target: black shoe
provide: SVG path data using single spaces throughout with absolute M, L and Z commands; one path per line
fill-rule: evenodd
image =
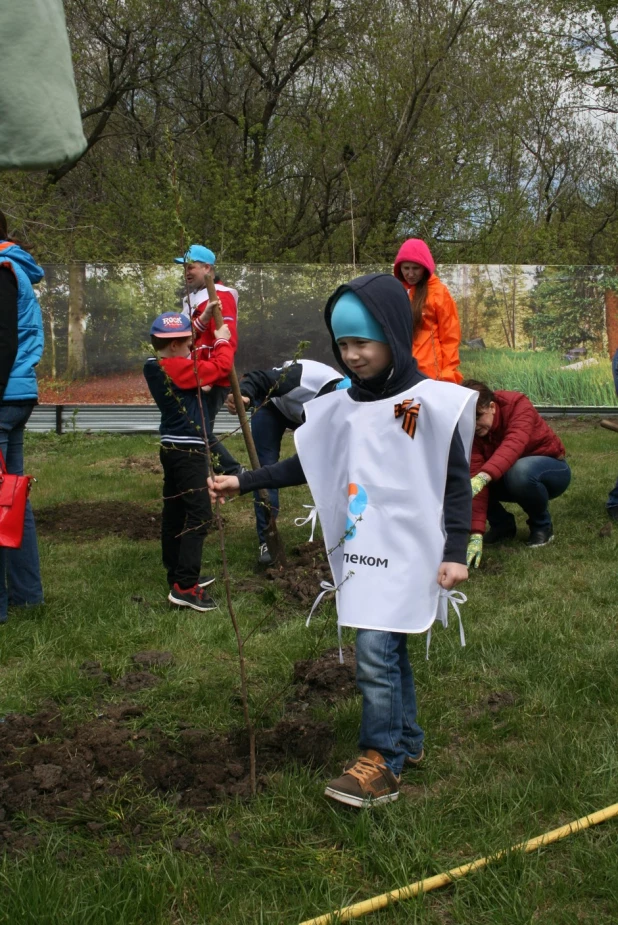
M 509 523 L 491 526 L 483 538 L 484 545 L 495 544 L 516 538 L 517 528 L 515 522 L 512 523 Z
M 272 564 L 273 560 L 266 543 L 262 543 L 259 547 L 259 551 L 258 564 L 261 566 L 268 566 Z
M 175 605 L 189 607 L 198 611 L 204 612 L 216 609 L 217 604 L 203 589 L 196 585 L 191 588 L 183 590 L 175 583 L 168 596 L 168 600 Z
M 606 509 L 608 518 L 611 520 L 618 521 L 618 506 L 606 507 Z
M 531 528 L 529 537 L 525 545 L 530 548 L 542 547 L 553 541 L 554 537 L 553 529 L 551 526 L 547 528 Z

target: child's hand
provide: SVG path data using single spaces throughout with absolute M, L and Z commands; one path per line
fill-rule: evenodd
M 202 392 L 207 393 L 211 391 L 212 390 L 212 386 L 208 385 L 205 385 L 200 387 Z
M 226 497 L 232 497 L 236 496 L 240 493 L 239 486 L 239 480 L 237 476 L 229 475 L 218 475 L 213 478 L 209 477 L 207 481 L 211 503 L 224 503 Z
M 233 394 L 230 392 L 225 400 L 225 406 L 228 411 L 232 414 L 236 415 L 238 413 L 237 411 Z M 245 408 L 249 408 L 250 401 L 249 397 L 243 395 L 242 397 Z
M 228 341 L 231 339 L 231 333 L 229 328 L 227 324 L 223 323 L 221 327 L 215 330 L 214 334 L 216 339 L 224 339 Z
M 446 590 L 450 590 L 457 585 L 468 578 L 468 570 L 466 566 L 459 563 L 447 562 L 442 562 L 439 569 L 437 579 L 438 584 Z

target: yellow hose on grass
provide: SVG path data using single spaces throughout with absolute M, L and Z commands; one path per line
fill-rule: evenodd
M 332 925 L 336 922 L 346 922 L 386 907 L 392 903 L 411 898 L 447 885 L 505 857 L 509 852 L 520 851 L 528 853 L 609 819 L 618 816 L 618 802 L 599 811 L 524 842 L 515 845 L 510 848 L 431 877 L 413 883 L 401 888 L 303 922 L 300 925 Z

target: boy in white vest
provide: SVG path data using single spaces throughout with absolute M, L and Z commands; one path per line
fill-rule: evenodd
M 355 807 L 397 800 L 403 766 L 416 767 L 423 757 L 423 732 L 417 722 L 414 680 L 407 650 L 407 634 L 427 631 L 438 616 L 440 599 L 467 577 L 466 552 L 471 516 L 471 495 L 468 458 L 475 426 L 475 394 L 454 384 L 430 380 L 421 375 L 411 354 L 412 320 L 406 293 L 398 280 L 385 274 L 370 274 L 339 287 L 327 302 L 325 315 L 337 361 L 352 381 L 351 389 L 329 393 L 305 405 L 306 422 L 294 433 L 298 456 L 238 476 L 218 476 L 210 484 L 213 501 L 255 489 L 308 483 L 319 513 L 335 586 L 339 627 L 356 627 L 357 684 L 362 694 L 362 715 L 358 758 L 346 765 L 342 775 L 328 783 L 325 793 L 330 798 Z

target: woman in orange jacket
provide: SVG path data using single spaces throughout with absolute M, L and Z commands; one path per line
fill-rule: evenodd
M 409 239 L 404 242 L 397 255 L 394 266 L 394 274 L 403 284 L 409 295 L 413 319 L 413 346 L 412 351 L 421 372 L 432 379 L 452 382 L 458 384 L 464 379 L 459 369 L 459 348 L 461 333 L 456 304 L 447 288 L 435 274 L 435 263 L 427 245 L 421 239 Z

